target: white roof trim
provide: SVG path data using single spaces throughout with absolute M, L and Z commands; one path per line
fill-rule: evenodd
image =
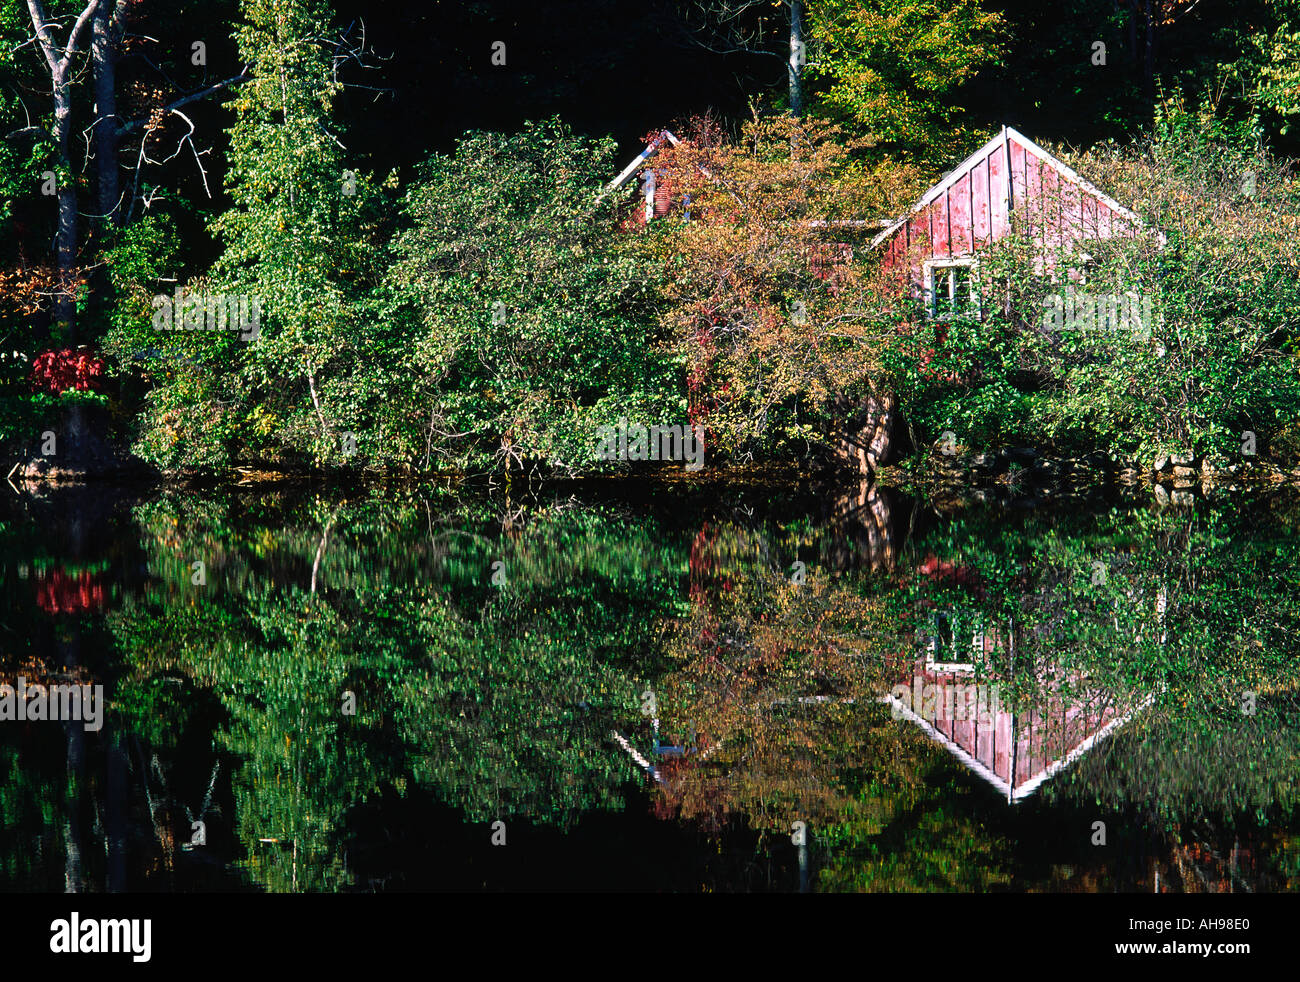
M 613 738 L 630 757 L 637 766 L 651 776 L 654 781 L 662 784 L 663 780 L 659 771 L 626 740 L 618 731 L 614 730 L 610 733 Z
M 902 701 L 890 694 L 882 697 L 880 701 L 890 704 L 899 715 L 918 725 L 929 738 L 938 743 L 947 750 L 971 771 L 994 787 L 1010 803 L 1013 799 L 1013 792 L 1008 783 L 981 761 L 971 755 L 956 743 L 915 712 Z
M 1048 163 L 1069 182 L 1099 199 L 1110 208 L 1141 227 L 1145 227 L 1145 223 L 1135 212 L 1123 206 L 1079 175 L 1070 167 L 1050 153 L 1011 127 L 1003 126 L 998 134 L 960 163 L 927 192 L 907 214 L 896 221 L 872 240 L 871 248 L 876 248 L 906 223 L 912 216 L 926 207 L 944 191 L 959 181 L 978 160 L 986 156 L 1006 139 L 1013 140 Z M 1161 241 L 1163 246 L 1165 238 L 1161 232 Z
M 1014 138 L 1026 149 L 1053 163 L 1056 169 L 1068 180 L 1098 198 L 1109 207 L 1140 226 L 1144 225 L 1143 220 L 1135 212 L 1123 206 L 1079 175 L 1069 166 L 1017 131 L 1008 127 L 1006 131 L 1008 136 Z
M 626 183 L 644 163 L 657 149 L 660 143 L 666 138 L 674 147 L 680 143 L 679 139 L 665 128 L 645 148 L 618 176 L 605 187 L 603 194 L 607 194 Z
M 898 714 L 919 726 L 926 736 L 943 747 L 962 764 L 993 787 L 1010 803 L 1016 803 L 1030 796 L 1047 781 L 1079 759 L 1098 743 L 1129 722 L 1134 715 L 1153 703 L 1154 695 L 1149 695 L 1129 712 L 1115 719 L 1084 740 L 1062 759 L 1051 763 L 1017 787 L 1013 787 L 990 768 L 925 719 L 916 713 L 904 702 L 890 694 L 880 697 L 879 701 L 891 705 Z M 1018 743 L 1018 736 L 1013 729 L 1012 736 L 1013 744 Z
M 1083 741 L 1062 759 L 1052 763 L 1046 768 L 1030 778 L 1016 789 L 1013 795 L 1013 801 L 1018 801 L 1032 794 L 1044 783 L 1079 759 L 1094 746 L 1131 720 L 1134 715 L 1152 704 L 1154 696 L 1149 695 L 1128 713 L 1113 720 L 1097 732 Z

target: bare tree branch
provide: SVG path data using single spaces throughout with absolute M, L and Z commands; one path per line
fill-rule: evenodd
M 248 80 L 252 77 L 249 73 L 252 65 L 246 65 L 240 75 L 226 79 L 213 85 L 180 98 L 161 108 L 163 112 L 173 112 L 180 107 L 199 100 L 212 94 Z M 122 125 L 117 132 L 118 137 L 125 136 L 143 126 L 148 122 L 148 118 L 141 118 Z
M 57 77 L 64 77 L 76 51 L 79 38 L 93 15 L 101 0 L 90 0 L 77 19 L 69 35 L 60 57 L 53 33 L 53 28 L 41 0 L 26 0 L 32 21 L 42 52 L 51 71 Z

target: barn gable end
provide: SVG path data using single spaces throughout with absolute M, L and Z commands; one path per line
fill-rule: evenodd
M 645 206 L 643 211 L 639 211 L 637 217 L 639 222 L 646 223 L 667 213 L 670 207 L 671 191 L 659 178 L 659 172 L 652 168 L 647 173 L 644 190 Z M 681 141 L 667 129 L 663 129 L 651 139 L 642 152 L 615 178 L 607 185 L 602 193 L 602 198 L 634 178 L 646 165 L 649 160 L 665 141 L 675 146 Z
M 905 216 L 892 224 L 872 240 L 872 248 L 884 250 L 884 266 L 905 277 L 915 295 L 938 288 L 934 273 L 971 265 L 980 251 L 1008 234 L 1014 222 L 1025 223 L 1041 244 L 1044 256 L 1082 241 L 1135 236 L 1144 228 L 1141 218 L 1078 175 L 1075 171 L 1014 129 L 1006 127 L 931 188 Z

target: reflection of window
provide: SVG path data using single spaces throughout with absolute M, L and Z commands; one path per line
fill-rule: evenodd
M 939 671 L 973 671 L 985 648 L 982 619 L 975 613 L 950 611 L 936 612 L 933 616 L 926 662 L 928 668 Z
M 973 257 L 953 260 L 925 263 L 925 286 L 928 315 L 934 319 L 948 319 L 954 316 L 979 316 L 979 302 Z

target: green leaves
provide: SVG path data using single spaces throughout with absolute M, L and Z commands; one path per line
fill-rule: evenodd
M 411 408 L 423 420 L 434 419 L 421 436 L 459 465 L 480 468 L 495 460 L 513 466 L 527 459 L 559 467 L 584 467 L 594 461 L 595 427 L 638 405 L 673 405 L 676 386 L 669 363 L 655 351 L 646 285 L 653 271 L 622 246 L 616 198 L 596 201 L 609 175 L 617 170 L 612 142 L 576 138 L 558 120 L 528 125 L 519 134 L 469 133 L 451 156 L 432 156 L 404 202 L 409 225 L 393 242 L 397 259 L 389 279 L 415 336 L 403 364 L 412 377 Z
M 887 0 L 835 0 L 812 6 L 811 33 L 823 47 L 819 57 L 809 65 L 809 74 L 826 87 L 818 100 L 818 110 L 834 118 L 849 120 L 889 147 L 934 161 L 959 148 L 964 137 L 961 109 L 953 104 L 953 95 L 981 69 L 1000 60 L 998 33 L 1003 24 L 1001 15 L 984 10 L 979 0 Z

